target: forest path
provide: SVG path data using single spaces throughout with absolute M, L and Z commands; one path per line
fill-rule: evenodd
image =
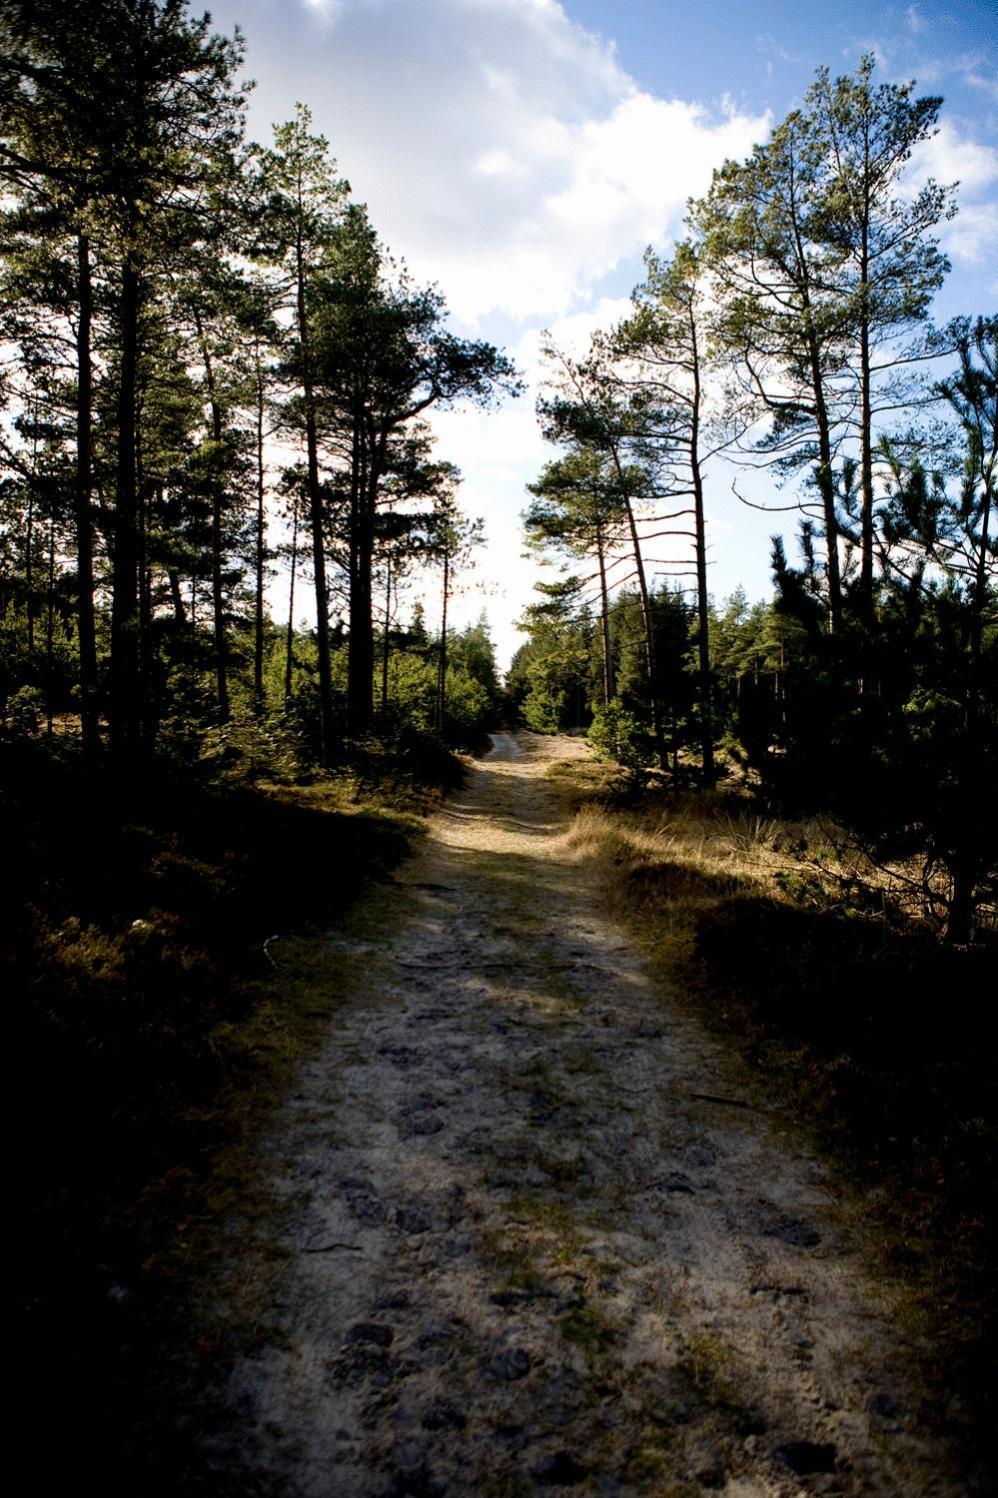
M 375 893 L 335 943 L 339 993 L 322 1054 L 301 1069 L 296 1093 L 278 1114 L 262 1162 L 275 1192 L 305 1203 L 281 1246 L 291 1259 L 277 1318 L 282 1340 L 236 1366 L 229 1393 L 244 1463 L 282 1494 L 313 1498 L 520 1496 L 552 1488 L 602 1494 L 752 1498 L 818 1493 L 955 1497 L 967 1492 L 923 1428 L 906 1338 L 865 1269 L 861 1241 L 836 1210 L 823 1166 L 744 1099 L 722 1049 L 651 980 L 623 931 L 601 912 L 600 890 L 572 858 L 557 797 L 543 779 L 552 760 L 586 752 L 577 742 L 500 734 L 388 893 Z

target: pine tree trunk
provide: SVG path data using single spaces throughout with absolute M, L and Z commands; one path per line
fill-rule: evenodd
M 144 477 L 142 439 L 142 400 L 138 398 L 136 404 L 136 476 L 139 598 L 139 660 L 140 678 L 143 685 L 141 733 L 147 748 L 151 748 L 155 737 L 156 724 L 155 719 L 158 703 L 153 701 L 150 690 L 155 677 L 155 662 L 152 632 L 152 573 L 148 549 L 149 519 L 152 506 L 152 496 Z
M 873 623 L 874 527 L 874 507 L 872 433 L 872 383 L 870 337 L 869 282 L 869 227 L 870 205 L 868 199 L 864 205 L 860 253 L 860 431 L 861 536 L 860 597 L 864 622 L 869 626 Z
M 307 315 L 303 249 L 300 234 L 297 243 L 297 316 L 302 365 L 302 378 L 304 399 L 308 495 L 317 622 L 316 629 L 320 701 L 321 755 L 325 763 L 331 758 L 334 735 L 334 724 L 329 629 L 328 587 L 326 575 L 322 496 L 319 477 L 317 428 Z
M 369 730 L 373 711 L 374 671 L 375 658 L 373 624 L 373 568 L 377 495 L 387 441 L 387 433 L 381 432 L 371 446 L 368 465 L 356 487 L 357 496 L 352 529 L 349 617 L 350 627 L 348 665 L 348 713 L 352 733 L 361 735 Z
M 819 454 L 818 483 L 822 503 L 826 550 L 826 567 L 829 601 L 829 628 L 832 635 L 841 631 L 841 579 L 829 419 L 822 372 L 820 348 L 814 325 L 811 296 L 811 276 L 798 212 L 795 192 L 791 191 L 790 202 L 805 325 L 805 335 L 815 409 Z
M 258 711 L 262 710 L 264 700 L 263 679 L 264 631 L 265 539 L 265 479 L 264 456 L 264 383 L 258 347 L 257 352 L 257 428 L 256 432 L 257 488 L 256 537 L 254 664 L 254 693 Z
M 287 710 L 291 696 L 294 655 L 294 612 L 298 546 L 299 501 L 296 490 L 293 501 L 293 514 L 288 618 L 286 636 L 286 655 L 284 681 L 284 705 Z
M 950 943 L 965 944 L 970 942 L 973 932 L 975 872 L 970 862 L 960 861 L 952 871 L 952 890 L 948 916 L 946 938 Z
M 818 482 L 822 505 L 826 548 L 826 571 L 828 588 L 829 630 L 834 635 L 841 633 L 842 619 L 841 577 L 838 547 L 838 528 L 835 506 L 835 485 L 830 435 L 830 428 L 817 348 L 812 341 L 810 353 L 819 453 Z
M 356 551 L 349 606 L 348 709 L 351 731 L 355 735 L 363 735 L 371 727 L 374 662 L 372 571 L 373 567 L 373 529 L 366 497 L 362 496 L 355 539 Z
M 139 272 L 130 254 L 126 254 L 121 270 L 120 322 L 121 326 L 114 537 L 111 642 L 111 746 L 116 757 L 126 761 L 136 758 L 140 749 L 142 720 L 139 663 L 138 521 L 135 458 L 135 413 L 139 298 Z
M 174 568 L 169 568 L 167 574 L 174 614 L 175 623 L 182 628 L 186 625 L 186 613 L 182 596 L 179 572 Z
M 446 710 L 447 633 L 448 627 L 448 611 L 450 564 L 450 553 L 445 549 L 444 558 L 440 648 L 438 665 L 437 706 L 437 728 L 439 735 L 443 735 Z
M 692 418 L 690 452 L 690 463 L 694 494 L 698 634 L 698 689 L 700 712 L 702 779 L 705 786 L 713 786 L 716 779 L 713 740 L 713 709 L 709 641 L 709 605 L 707 589 L 707 567 L 704 499 L 699 453 L 699 429 L 701 393 L 699 355 L 694 314 L 691 309 L 690 324 L 693 366 Z
M 866 623 L 872 622 L 873 604 L 874 499 L 872 455 L 872 407 L 869 330 L 865 318 L 861 332 L 861 554 L 860 586 L 861 604 Z
M 383 724 L 387 724 L 388 708 L 388 693 L 390 646 L 390 633 L 392 582 L 391 556 L 386 559 L 386 582 L 383 637 L 382 648 L 381 715 Z
M 84 750 L 91 755 L 99 749 L 96 638 L 94 611 L 93 536 L 91 501 L 92 477 L 92 375 L 91 350 L 93 299 L 89 242 L 86 235 L 80 233 L 77 244 L 78 275 L 77 378 L 77 436 L 75 502 L 75 533 L 77 560 L 77 615 L 79 650 L 79 673 L 82 741 Z
M 227 669 L 227 645 L 225 632 L 222 566 L 223 555 L 222 544 L 222 501 L 220 488 L 217 484 L 213 486 L 212 501 L 211 550 L 213 622 L 216 664 L 216 684 L 220 719 L 224 722 L 228 721 L 230 714 Z
M 32 445 L 32 464 L 29 484 L 26 523 L 25 582 L 26 596 L 27 645 L 30 671 L 34 668 L 34 531 L 34 516 L 37 480 L 37 450 L 38 402 L 36 397 L 34 411 L 34 427 Z
M 47 591 L 46 610 L 46 660 L 45 669 L 46 689 L 47 733 L 51 738 L 53 730 L 54 647 L 55 562 L 55 517 L 54 509 L 49 518 Z
M 216 675 L 216 687 L 219 715 L 222 722 L 227 722 L 230 714 L 227 667 L 227 644 L 224 613 L 223 560 L 223 488 L 219 468 L 223 435 L 223 421 L 218 399 L 213 367 L 200 316 L 195 312 L 195 322 L 201 343 L 215 452 L 210 481 L 211 485 L 211 582 Z
M 596 543 L 600 584 L 601 614 L 601 632 L 603 659 L 602 681 L 604 706 L 608 705 L 613 695 L 613 678 L 610 648 L 609 617 L 609 602 L 605 561 L 605 553 L 601 529 L 597 523 L 596 534 Z
M 702 482 L 696 465 L 694 472 L 696 547 L 697 602 L 698 689 L 700 712 L 702 779 L 705 786 L 712 787 L 716 779 L 713 739 L 713 700 L 709 643 L 709 605 L 707 585 L 706 541 Z
M 661 706 L 659 702 L 655 653 L 653 621 L 649 594 L 635 515 L 629 498 L 625 498 L 625 506 L 636 569 L 643 626 L 647 679 L 651 709 L 653 732 L 659 766 L 664 770 L 667 766 L 667 757 L 662 725 Z M 614 461 L 619 479 L 623 477 L 618 457 L 614 452 Z
M 985 616 L 988 592 L 988 573 L 989 535 L 991 508 L 991 486 L 985 481 L 981 523 L 981 538 L 976 561 L 975 573 L 971 644 L 971 655 L 975 676 L 981 660 Z

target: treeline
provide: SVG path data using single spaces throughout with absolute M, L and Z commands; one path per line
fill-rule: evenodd
M 439 291 L 419 285 L 388 255 L 302 105 L 266 147 L 246 142 L 241 36 L 219 37 L 180 0 L 6 0 L 0 14 L 0 147 L 3 340 L 0 518 L 0 701 L 8 731 L 53 718 L 76 725 L 89 755 L 107 751 L 126 769 L 170 750 L 186 758 L 205 736 L 286 731 L 314 762 L 332 763 L 344 741 L 401 721 L 466 742 L 481 734 L 495 708 L 495 667 L 482 629 L 448 641 L 447 601 L 480 531 L 458 507 L 459 472 L 436 454 L 425 418 L 435 406 L 488 403 L 517 384 L 511 363 L 491 345 L 453 336 Z M 407 585 L 432 568 L 441 605 L 432 641 L 421 618 L 404 629 L 400 612 Z M 266 588 L 278 566 L 287 575 L 287 617 L 270 618 Z M 315 629 L 296 628 L 306 588 L 314 595 Z
M 725 162 L 704 199 L 690 203 L 685 237 L 666 258 L 651 251 L 628 317 L 596 335 L 583 358 L 549 348 L 550 379 L 538 411 L 546 434 L 560 449 L 536 481 L 525 517 L 528 541 L 563 569 L 523 621 L 530 637 L 515 659 L 510 681 L 519 712 L 537 729 L 586 723 L 599 749 L 629 765 L 680 771 L 695 762 L 703 785 L 716 782 L 719 747 L 751 768 L 771 800 L 833 813 L 862 835 L 872 857 L 909 861 L 926 910 L 945 919 L 951 939 L 967 941 L 986 907 L 994 916 L 998 811 L 993 791 L 998 760 L 995 492 L 998 445 L 998 317 L 962 317 L 939 329 L 931 323 L 932 301 L 949 268 L 937 234 L 956 209 L 954 187 L 913 178 L 915 152 L 935 132 L 942 100 L 916 97 L 913 85 L 877 84 L 867 57 L 854 76 L 833 79 L 821 69 L 802 103 L 745 162 Z M 750 610 L 741 594 L 715 611 L 708 590 L 709 542 L 704 493 L 723 463 L 766 472 L 770 483 L 748 480 L 747 504 L 800 512 L 798 562 L 773 538 L 775 600 Z

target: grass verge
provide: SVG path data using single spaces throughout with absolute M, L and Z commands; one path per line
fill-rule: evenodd
M 22 1315 L 17 1369 L 29 1449 L 37 1453 L 36 1486 L 55 1492 L 67 1474 L 99 1469 L 104 1492 L 221 1491 L 191 1456 L 212 1416 L 206 1390 L 221 1377 L 233 1348 L 261 1337 L 268 1234 L 262 1220 L 274 1209 L 252 1177 L 252 1140 L 300 1058 L 316 1048 L 332 1013 L 329 956 L 322 930 L 368 880 L 387 877 L 425 827 L 423 815 L 461 772 L 455 759 L 440 760 L 431 785 L 368 749 L 360 768 L 311 785 L 212 790 L 157 775 L 124 786 L 106 769 L 88 770 L 74 754 L 25 743 L 0 746 L 0 809 L 8 845 L 0 972 L 15 1031 L 17 1144 L 14 1169 L 17 1233 L 15 1279 Z M 224 1222 L 235 1214 L 246 1234 L 245 1278 L 228 1325 L 213 1331 L 198 1302 Z
M 835 828 L 823 821 L 787 822 L 760 814 L 746 795 L 737 793 L 633 796 L 615 772 L 596 762 L 572 759 L 552 769 L 572 814 L 569 842 L 578 860 L 594 865 L 604 896 L 640 941 L 680 1002 L 692 1002 L 709 1027 L 733 1039 L 763 1088 L 791 1118 L 807 1124 L 832 1162 L 858 1185 L 866 1240 L 889 1266 L 913 1326 L 932 1337 L 944 1417 L 966 1439 L 990 1427 L 995 1379 L 998 1121 L 990 1016 L 996 947 L 949 948 L 892 901 L 889 880 L 844 848 Z

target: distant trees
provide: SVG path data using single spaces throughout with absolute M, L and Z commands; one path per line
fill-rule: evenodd
M 913 85 L 875 84 L 872 59 L 864 58 L 854 76 L 834 80 L 822 69 L 803 102 L 744 163 L 725 162 L 705 197 L 689 207 L 688 236 L 667 258 L 652 253 L 631 314 L 575 362 L 562 356 L 540 411 L 545 433 L 563 449 L 534 484 L 525 520 L 531 542 L 564 564 L 594 553 L 603 579 L 626 557 L 631 570 L 601 592 L 604 679 L 575 717 L 605 750 L 631 765 L 681 761 L 696 744 L 704 784 L 712 783 L 716 744 L 750 763 L 771 796 L 832 811 L 861 835 L 869 851 L 920 859 L 923 897 L 944 907 L 951 938 L 968 940 L 977 906 L 993 892 L 998 833 L 984 788 L 994 776 L 996 723 L 995 318 L 959 319 L 941 331 L 930 326 L 931 301 L 948 268 L 936 235 L 954 208 L 952 187 L 906 178 L 915 150 L 935 131 L 941 101 L 915 97 Z M 706 487 L 721 452 L 801 485 L 789 503 L 802 509 L 799 564 L 774 540 L 775 602 L 752 610 L 741 597 L 715 612 L 709 599 Z M 563 720 L 556 662 L 574 658 L 593 632 L 586 593 L 569 577 L 556 601 L 538 605 L 525 620 L 529 636 L 513 672 L 526 716 Z M 636 604 L 646 644 L 639 693 L 619 629 Z M 591 521 L 596 495 L 628 523 L 601 556 Z M 674 584 L 687 568 L 695 576 L 694 604 Z M 665 568 L 665 588 L 648 578 L 651 567 Z
M 483 525 L 481 519 L 470 519 L 462 516 L 456 504 L 454 489 L 455 472 L 451 470 L 441 473 L 441 483 L 437 491 L 438 507 L 433 517 L 428 550 L 440 569 L 440 623 L 435 727 L 442 733 L 447 712 L 449 630 L 448 615 L 456 571 L 469 560 L 474 548 L 482 543 Z M 485 629 L 484 617 L 479 628 Z
M 576 610 L 575 586 L 546 585 L 544 600 L 528 607 L 521 626 L 528 637 L 514 655 L 506 679 L 507 695 L 513 713 L 535 732 L 550 732 L 585 726 L 591 721 L 590 660 L 593 632 L 590 614 Z
M 7 633 L 25 632 L 28 659 L 37 655 L 41 576 L 51 575 L 47 597 L 74 588 L 77 635 L 69 680 L 44 679 L 48 710 L 78 709 L 83 743 L 97 753 L 104 730 L 121 765 L 133 767 L 174 736 L 223 727 L 244 713 L 289 712 L 297 689 L 319 759 L 331 761 L 344 734 L 370 731 L 376 672 L 374 578 L 384 572 L 389 594 L 411 565 L 434 566 L 445 529 L 461 527 L 454 470 L 435 457 L 419 417 L 435 405 L 489 402 L 518 386 L 512 365 L 497 349 L 449 334 L 440 292 L 415 286 L 390 260 L 302 105 L 266 148 L 243 145 L 245 90 L 237 83 L 243 45 L 189 15 L 186 0 L 100 0 L 91 4 L 10 1 L 0 14 L 0 158 L 5 346 L 12 354 L 3 377 L 3 590 Z M 292 596 L 280 670 L 265 602 L 269 569 L 287 557 Z M 294 608 L 304 573 L 314 587 L 316 626 L 309 642 L 295 631 Z M 381 664 L 382 698 L 388 693 L 389 605 Z M 4 679 L 9 694 L 34 670 L 26 664 Z M 58 635 L 54 602 L 43 620 L 44 639 Z M 280 496 L 291 503 L 287 537 Z
M 541 399 L 537 410 L 547 439 L 586 452 L 600 462 L 613 483 L 605 498 L 621 517 L 627 547 L 629 572 L 616 574 L 618 587 L 634 580 L 640 604 L 644 649 L 644 675 L 653 736 L 659 761 L 664 764 L 665 746 L 662 730 L 660 697 L 656 688 L 655 639 L 648 572 L 638 530 L 641 509 L 655 494 L 655 464 L 660 455 L 646 439 L 649 423 L 648 402 L 623 385 L 614 369 L 612 349 L 605 340 L 596 337 L 586 358 L 577 360 L 551 347 L 547 352 L 551 372 L 550 389 Z
M 331 440 L 338 440 L 348 453 L 349 660 L 348 715 L 352 732 L 365 733 L 372 721 L 374 648 L 372 584 L 384 485 L 392 467 L 392 450 L 403 434 L 432 408 L 463 402 L 487 406 L 499 392 L 519 389 L 511 363 L 490 344 L 457 339 L 444 328 L 444 302 L 436 290 L 413 287 L 407 276 L 394 274 L 358 216 L 349 221 L 362 235 L 361 256 L 350 255 L 342 280 L 327 278 L 320 288 L 315 329 L 316 388 Z
M 707 579 L 707 544 L 704 493 L 705 470 L 709 460 L 727 445 L 724 438 L 712 437 L 708 393 L 713 363 L 712 330 L 708 317 L 710 286 L 704 258 L 691 242 L 679 244 L 668 262 L 648 252 L 646 282 L 634 292 L 635 311 L 611 336 L 616 357 L 634 366 L 620 377 L 638 385 L 644 399 L 643 442 L 659 452 L 657 497 L 668 505 L 680 505 L 654 518 L 668 530 L 656 534 L 692 541 L 696 584 L 698 683 L 697 699 L 703 784 L 710 786 L 715 780 L 714 743 Z M 670 559 L 670 570 L 682 564 Z
M 695 577 L 698 669 L 697 709 L 703 782 L 710 785 L 715 777 L 708 609 L 704 472 L 707 463 L 726 443 L 708 406 L 708 379 L 713 360 L 710 326 L 706 315 L 707 275 L 696 247 L 683 243 L 668 262 L 648 252 L 646 282 L 634 291 L 634 313 L 605 335 L 597 336 L 585 361 L 552 354 L 553 384 L 539 407 L 545 433 L 566 448 L 566 456 L 551 463 L 531 490 L 536 499 L 525 515 L 526 530 L 536 547 L 595 555 L 600 588 L 600 614 L 604 664 L 604 710 L 613 699 L 609 629 L 611 572 L 616 588 L 635 582 L 644 639 L 644 687 L 657 756 L 664 769 L 668 755 L 664 718 L 675 715 L 664 693 L 671 662 L 659 660 L 654 583 L 649 577 L 649 562 L 675 581 L 685 573 Z M 648 544 L 661 539 L 692 550 L 691 566 L 684 556 L 648 557 Z M 626 557 L 627 572 L 617 570 Z
M 549 462 L 535 484 L 528 487 L 534 499 L 523 517 L 529 542 L 537 549 L 556 551 L 570 562 L 596 562 L 596 572 L 577 580 L 579 589 L 588 589 L 596 582 L 599 610 L 602 705 L 607 708 L 614 694 L 614 675 L 609 631 L 611 582 L 611 562 L 625 535 L 626 511 L 622 504 L 616 472 L 605 454 L 581 444 L 561 458 Z

